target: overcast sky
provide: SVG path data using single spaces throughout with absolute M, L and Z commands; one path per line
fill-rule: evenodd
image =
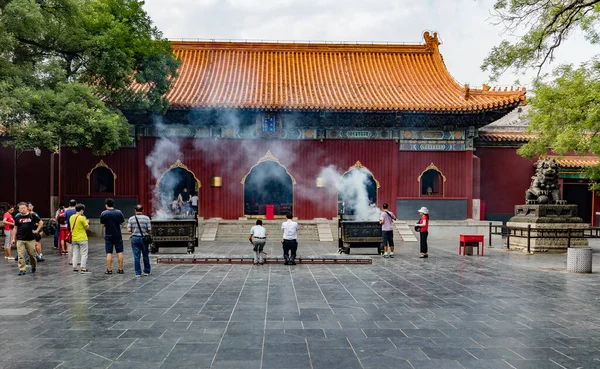
M 473 88 L 488 81 L 488 73 L 480 71 L 480 65 L 491 48 L 509 35 L 503 33 L 503 26 L 493 25 L 489 15 L 495 0 L 168 0 L 146 0 L 145 8 L 155 23 L 168 39 L 242 39 L 335 41 L 392 42 L 423 43 L 422 35 L 425 30 L 437 31 L 442 42 L 440 49 L 450 73 L 460 84 L 469 83 Z M 588 43 L 578 35 L 574 36 L 559 49 L 553 66 L 563 63 L 579 63 L 600 52 L 599 48 Z M 517 79 L 528 88 L 535 72 L 524 76 L 507 73 L 495 85 L 513 85 Z

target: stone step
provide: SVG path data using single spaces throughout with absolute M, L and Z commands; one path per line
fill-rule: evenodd
M 416 242 L 418 241 L 411 229 L 405 221 L 396 221 L 398 222 L 394 222 L 394 227 L 397 232 L 402 240 L 405 242 Z
M 332 234 L 330 225 L 325 223 L 319 223 L 318 225 L 317 223 L 317 228 L 318 232 L 319 240 L 325 242 L 332 242 L 333 240 L 333 236 Z

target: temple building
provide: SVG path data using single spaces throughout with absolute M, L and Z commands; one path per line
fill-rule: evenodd
M 115 197 L 118 206 L 127 210 L 139 201 L 152 213 L 158 210 L 160 198 L 170 201 L 185 189 L 199 196 L 198 215 L 205 218 L 265 217 L 270 210 L 276 217 L 291 213 L 299 219 L 336 218 L 338 193 L 324 176 L 328 168 L 347 176 L 354 170 L 369 170 L 365 184 L 370 202 L 380 207 L 385 201 L 401 219 L 415 219 L 419 207 L 427 206 L 436 220 L 503 219 L 512 213 L 512 206 L 522 202 L 533 172 L 533 161 L 519 157 L 515 149 L 527 139 L 523 132 L 512 132 L 505 126 L 494 128 L 488 125 L 525 105 L 525 88 L 475 88 L 455 82 L 444 63 L 436 34 L 425 33 L 422 44 L 366 44 L 243 42 L 172 42 L 173 50 L 183 63 L 168 98 L 172 106 L 163 117 L 136 111 L 124 112 L 135 128 L 132 145 L 98 158 L 85 151 L 74 153 L 66 150 L 53 154 L 16 153 L 10 148 L 0 148 L 2 173 L 12 173 L 16 162 L 18 184 L 0 182 L 0 201 L 13 202 L 13 198 L 31 200 L 44 217 L 50 214 L 50 205 L 73 198 L 86 204 L 89 217 L 99 216 L 105 197 Z M 564 183 L 581 179 L 575 174 Z M 596 201 L 590 208 L 590 215 L 598 206 Z

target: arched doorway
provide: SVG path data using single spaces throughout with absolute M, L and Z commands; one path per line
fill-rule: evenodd
M 291 176 L 285 167 L 268 151 L 266 155 L 258 161 L 258 163 L 252 167 L 249 173 L 241 180 L 244 187 L 244 215 L 248 217 L 265 217 L 267 213 L 267 206 L 273 205 L 274 217 L 284 217 L 288 214 L 293 214 L 293 187 L 296 183 L 295 179 Z
M 117 176 L 111 168 L 101 159 L 100 162 L 87 174 L 88 186 L 88 195 L 100 195 L 104 196 L 111 195 L 115 195 L 115 184 Z
M 446 178 L 438 168 L 432 162 L 421 174 L 417 179 L 420 184 L 419 197 L 430 196 L 444 197 L 444 193 Z
M 353 217 L 358 216 L 365 219 L 370 217 L 371 213 L 376 214 L 373 210 L 377 204 L 378 189 L 380 185 L 371 172 L 358 160 L 355 165 L 351 167 L 343 174 L 338 187 L 338 203 L 343 203 L 343 215 L 347 217 Z
M 159 201 L 159 209 L 168 213 L 172 212 L 174 208 L 172 205 L 174 201 L 178 199 L 179 195 L 184 193 L 184 189 L 186 189 L 190 196 L 198 193 L 199 188 L 201 188 L 201 183 L 192 171 L 179 160 L 177 160 L 168 170 L 164 172 L 157 182 L 156 185 L 157 196 Z

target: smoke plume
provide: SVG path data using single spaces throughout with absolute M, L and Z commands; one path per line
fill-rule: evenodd
M 319 176 L 322 178 L 327 188 L 335 189 L 344 203 L 345 211 L 348 214 L 353 214 L 356 220 L 367 220 L 374 221 L 378 219 L 382 211 L 378 209 L 369 197 L 368 190 L 368 185 L 371 183 L 372 173 L 365 168 L 357 168 L 343 175 L 335 166 L 331 165 L 322 169 Z

